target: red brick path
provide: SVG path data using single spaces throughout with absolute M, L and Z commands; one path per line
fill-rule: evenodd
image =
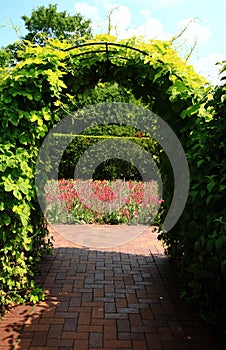
M 148 228 L 141 236 L 122 246 L 110 249 L 93 250 L 79 247 L 68 241 L 57 233 L 55 233 L 54 255 L 44 259 L 41 267 L 42 275 L 37 278 L 47 292 L 46 300 L 34 306 L 26 305 L 18 306 L 8 313 L 0 323 L 0 350 L 35 350 L 104 349 L 108 350 L 119 349 L 127 349 L 142 350 L 146 349 L 157 350 L 161 349 L 168 350 L 185 349 L 202 350 L 215 350 L 219 349 L 209 330 L 197 317 L 195 310 L 183 305 L 178 298 L 178 283 L 172 270 L 163 254 L 162 245 L 156 240 L 156 234 Z

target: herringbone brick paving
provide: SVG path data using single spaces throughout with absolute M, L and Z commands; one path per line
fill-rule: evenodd
M 41 275 L 37 276 L 37 280 L 46 291 L 46 300 L 34 306 L 28 305 L 18 306 L 8 312 L 0 323 L 0 350 L 69 350 L 102 349 L 111 350 L 115 349 L 154 350 L 184 350 L 188 349 L 197 350 L 215 350 L 219 348 L 206 325 L 197 316 L 195 310 L 182 304 L 178 296 L 178 282 L 163 253 L 163 248 L 156 238 L 156 234 L 150 227 L 141 235 L 129 243 L 117 247 L 97 250 L 79 247 L 64 238 L 55 231 L 54 236 L 55 240 L 53 256 L 44 259 L 41 268 Z M 118 229 L 113 226 L 112 230 Z

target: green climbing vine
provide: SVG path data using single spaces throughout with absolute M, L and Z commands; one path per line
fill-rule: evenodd
M 193 300 L 198 301 L 203 295 L 203 281 L 199 275 L 199 269 L 194 284 L 191 283 L 195 273 L 191 272 L 194 266 L 191 251 L 200 251 L 208 230 L 204 225 L 205 217 L 202 203 L 211 204 L 210 197 L 214 191 L 222 191 L 224 184 L 214 177 L 216 172 L 210 172 L 205 166 L 206 159 L 211 162 L 211 156 L 202 145 L 208 144 L 207 137 L 209 130 L 215 131 L 214 112 L 215 106 L 210 101 L 220 96 L 218 91 L 214 92 L 204 79 L 194 72 L 193 67 L 185 64 L 169 42 L 153 40 L 147 44 L 135 38 L 119 41 L 109 35 L 101 35 L 92 39 L 93 47 L 87 45 L 70 50 L 67 43 L 56 40 L 50 40 L 42 47 L 27 43 L 22 51 L 18 53 L 19 62 L 14 67 L 5 67 L 0 70 L 0 101 L 1 123 L 0 160 L 0 288 L 0 301 L 3 306 L 30 300 L 34 302 L 43 297 L 43 292 L 34 284 L 34 269 L 43 255 L 49 252 L 51 244 L 46 223 L 37 201 L 35 185 L 35 166 L 39 150 L 44 138 L 54 125 L 66 115 L 86 104 L 81 100 L 99 84 L 117 84 L 125 89 L 138 101 L 164 119 L 175 132 L 187 154 L 190 168 L 192 185 L 187 210 L 178 224 L 179 229 L 175 229 L 162 236 L 166 243 L 168 255 L 177 258 L 177 265 L 183 281 L 185 274 Z M 169 206 L 173 188 L 172 174 L 167 176 L 169 163 L 163 158 L 160 167 L 164 176 L 164 199 L 165 211 Z M 217 248 L 213 244 L 208 247 L 210 255 L 217 253 L 223 263 L 217 262 L 213 283 L 224 275 L 225 262 L 220 249 L 225 242 L 217 240 Z M 199 258 L 195 257 L 195 264 L 200 258 L 202 266 L 206 265 L 211 273 L 212 268 L 207 261 L 208 254 L 204 254 Z M 215 220 L 212 209 L 208 207 L 208 222 Z M 222 231 L 215 226 L 215 236 L 220 239 Z M 219 213 L 216 225 L 221 225 L 223 213 Z M 224 110 L 220 103 L 215 102 L 223 116 Z M 108 55 L 106 51 L 106 42 L 114 44 L 108 46 Z M 207 182 L 199 182 L 202 174 Z M 184 282 L 183 294 L 187 288 Z M 199 209 L 204 213 L 198 216 Z M 199 203 L 197 197 L 201 198 Z

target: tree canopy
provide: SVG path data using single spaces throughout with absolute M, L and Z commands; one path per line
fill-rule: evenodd
M 91 37 L 91 20 L 85 20 L 81 14 L 77 13 L 74 15 L 69 15 L 66 11 L 58 12 L 57 5 L 50 4 L 49 7 L 41 6 L 33 10 L 31 16 L 24 15 L 21 17 L 25 23 L 25 27 L 28 31 L 28 34 L 23 39 L 36 43 L 41 44 L 49 38 L 72 39 L 76 42 L 82 37 L 87 39 Z
M 24 15 L 21 18 L 23 19 L 25 28 L 28 32 L 24 37 L 20 37 L 19 40 L 0 49 L 0 67 L 10 66 L 13 65 L 20 60 L 17 52 L 24 48 L 24 43 L 28 41 L 34 44 L 44 46 L 49 39 L 55 39 L 66 40 L 73 45 L 83 42 L 92 37 L 91 20 L 86 20 L 79 12 L 74 15 L 70 15 L 65 11 L 59 12 L 56 5 L 51 4 L 47 7 L 41 6 L 33 10 L 30 16 Z

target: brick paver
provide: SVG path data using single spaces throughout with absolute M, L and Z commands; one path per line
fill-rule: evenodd
M 5 315 L 0 324 L 0 350 L 59 350 L 74 349 L 78 350 L 93 349 L 102 349 L 111 350 L 115 349 L 154 350 L 184 350 L 188 349 L 197 350 L 215 350 L 219 348 L 209 330 L 197 316 L 195 310 L 182 304 L 178 296 L 177 280 L 163 253 L 163 248 L 156 238 L 156 234 L 151 228 L 147 228 L 141 235 L 134 240 L 113 248 L 90 249 L 78 246 L 57 233 L 53 232 L 55 240 L 53 256 L 43 259 L 41 270 L 42 274 L 36 278 L 46 291 L 46 300 L 34 306 L 28 305 L 17 306 Z M 118 227 L 111 227 L 113 233 Z M 125 229 L 130 230 L 128 225 Z

